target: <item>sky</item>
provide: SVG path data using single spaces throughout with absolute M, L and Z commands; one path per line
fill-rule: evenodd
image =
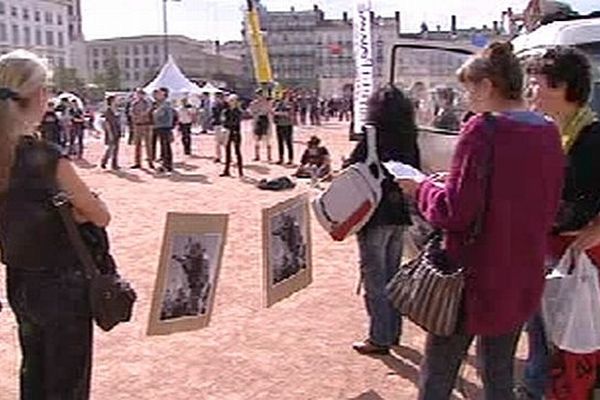
M 479 27 L 486 23 L 490 27 L 493 20 L 499 20 L 502 11 L 511 6 L 519 12 L 526 7 L 528 0 L 511 0 L 493 1 L 471 0 L 371 0 L 374 11 L 381 16 L 393 16 L 395 11 L 401 11 L 402 27 L 403 32 L 417 31 L 420 25 L 424 20 L 432 30 L 438 24 L 444 29 L 448 29 L 450 24 L 450 15 L 457 14 L 459 28 Z M 86 39 L 92 39 L 162 33 L 162 0 L 82 0 L 83 16 L 83 28 Z M 199 40 L 239 40 L 245 0 L 168 0 L 169 34 L 182 34 Z M 311 9 L 315 3 L 326 12 L 326 18 L 341 18 L 342 11 L 351 11 L 353 1 L 345 0 L 261 0 L 269 10 L 289 10 L 292 5 L 298 10 Z M 595 9 L 599 10 L 598 0 L 573 0 L 569 2 L 573 8 L 581 13 L 587 13 Z M 443 2 L 443 9 L 439 6 Z

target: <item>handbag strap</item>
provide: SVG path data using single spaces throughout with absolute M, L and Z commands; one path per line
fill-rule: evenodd
M 368 166 L 378 160 L 377 145 L 377 135 L 376 137 L 377 132 L 375 126 L 371 124 L 364 125 L 364 128 L 366 137 L 367 151 L 367 157 L 365 162 Z
M 484 113 L 485 125 L 485 130 L 484 134 L 486 146 L 485 162 L 483 167 L 484 171 L 483 178 L 483 196 L 484 194 L 483 204 L 472 226 L 468 237 L 466 240 L 466 244 L 471 244 L 481 235 L 483 228 L 485 217 L 488 212 L 490 204 L 489 198 L 490 196 L 490 190 L 493 173 L 493 169 L 495 148 L 495 138 L 496 120 L 492 113 Z
M 90 252 L 83 240 L 72 214 L 72 207 L 65 193 L 62 192 L 55 195 L 52 199 L 52 203 L 57 209 L 66 230 L 69 239 L 73 247 L 82 266 L 87 279 L 91 279 L 100 274 Z

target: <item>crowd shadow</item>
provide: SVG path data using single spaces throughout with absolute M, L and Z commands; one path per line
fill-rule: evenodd
M 245 165 L 243 169 L 255 172 L 260 175 L 269 175 L 271 171 L 272 170 L 268 167 L 263 165 Z
M 134 174 L 127 172 L 123 170 L 111 170 L 107 172 L 117 177 L 128 181 L 134 183 L 143 183 L 144 181 L 138 176 Z
M 350 398 L 347 400 L 386 400 L 376 392 L 373 390 L 366 391 L 368 392 L 363 393 L 356 397 Z
M 192 154 L 193 155 L 186 156 L 189 157 L 190 159 L 203 160 L 209 160 L 214 161 L 215 157 L 213 156 L 204 156 Z
M 175 162 L 173 165 L 174 167 L 185 171 L 193 171 L 199 169 L 199 167 L 194 165 L 189 164 L 185 162 Z
M 170 176 L 164 175 L 166 176 L 157 176 L 157 178 L 166 178 L 173 182 L 182 183 L 193 183 L 208 184 L 212 184 L 206 175 L 200 174 L 183 174 L 177 171 L 173 171 Z
M 97 167 L 97 164 L 92 164 L 91 162 L 84 158 L 80 159 L 74 159 L 70 160 L 79 168 L 84 169 L 93 169 Z

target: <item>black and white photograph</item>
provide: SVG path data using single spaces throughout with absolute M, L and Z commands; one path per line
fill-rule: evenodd
M 168 271 L 166 289 L 162 304 L 160 320 L 166 320 L 190 316 L 204 315 L 207 311 L 208 302 L 214 282 L 216 265 L 216 256 L 220 247 L 221 237 L 215 234 L 206 234 L 202 235 L 176 235 L 173 239 Z
M 212 311 L 226 235 L 228 219 L 227 215 L 211 215 L 168 213 L 159 267 L 156 282 L 148 331 L 148 335 L 158 335 L 199 329 L 208 325 Z
M 310 284 L 312 280 L 310 221 L 310 215 L 308 209 L 308 197 L 303 195 L 283 202 L 263 211 L 264 265 L 265 301 L 268 306 L 302 289 Z
M 269 254 L 272 273 L 272 284 L 276 285 L 289 278 L 295 275 L 302 270 L 307 268 L 307 242 L 303 206 L 300 202 L 292 208 L 274 216 L 271 220 L 270 245 L 270 250 Z

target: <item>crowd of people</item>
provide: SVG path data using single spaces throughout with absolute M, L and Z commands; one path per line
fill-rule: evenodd
M 333 99 L 327 102 L 315 96 L 304 96 L 295 91 L 287 91 L 275 100 L 262 90 L 257 90 L 254 99 L 244 105 L 238 95 L 219 92 L 211 96 L 207 93 L 201 94 L 196 105 L 187 97 L 171 100 L 168 87 L 157 89 L 149 96 L 141 87 L 125 100 L 113 95 L 107 96 L 100 116 L 84 112 L 79 100 L 62 98 L 58 104 L 50 100 L 38 130 L 42 138 L 59 146 L 71 156 L 81 160 L 84 154 L 86 131 L 96 136 L 104 134 L 106 150 L 100 161 L 100 167 L 120 171 L 119 155 L 122 141 L 129 131 L 128 144 L 134 147 L 134 159 L 130 169 L 144 168 L 144 160 L 149 169 L 162 173 L 173 172 L 173 145 L 178 132 L 185 157 L 193 155 L 193 130 L 197 127 L 196 133 L 213 135 L 215 143 L 214 162 L 225 164 L 221 176 L 231 176 L 232 152 L 235 152 L 238 175 L 243 178 L 242 136 L 242 124 L 245 119 L 252 119 L 250 135 L 254 144 L 254 162 L 261 161 L 261 151 L 265 152 L 263 160 L 274 162 L 273 141 L 277 143 L 277 164 L 291 167 L 296 165 L 294 150 L 294 127 L 300 125 L 320 125 L 322 120 L 327 120 L 331 117 L 347 118 L 342 108 L 344 102 Z M 319 179 L 327 179 L 331 172 L 331 162 L 327 149 L 319 145 L 322 140 L 314 136 L 307 145 L 307 149 L 299 160 L 299 167 L 295 175 L 301 178 L 311 178 L 314 171 Z
M 370 324 L 367 338 L 352 345 L 359 354 L 385 355 L 402 341 L 402 317 L 386 296 L 385 288 L 402 262 L 404 238 L 415 210 L 435 228 L 443 230 L 448 257 L 465 269 L 465 285 L 457 331 L 447 337 L 427 333 L 418 398 L 424 400 L 450 400 L 461 364 L 476 337 L 479 368 L 486 399 L 588 399 L 596 383 L 599 353 L 577 354 L 552 347 L 539 310 L 546 273 L 566 251 L 587 252 L 600 267 L 600 120 L 587 104 L 591 87 L 591 66 L 585 55 L 570 47 L 557 47 L 527 60 L 524 68 L 508 43 L 496 42 L 464 63 L 456 75 L 466 94 L 467 117 L 455 121 L 447 115 L 455 100 L 449 91 L 440 94 L 439 124 L 461 131 L 449 173 L 436 174 L 424 180 L 397 179 L 384 170 L 381 202 L 368 223 L 358 234 L 360 269 Z M 78 271 L 79 262 L 59 220 L 48 216 L 47 194 L 61 189 L 69 194 L 75 220 L 107 227 L 111 217 L 107 207 L 82 181 L 63 150 L 76 157 L 82 156 L 82 111 L 76 103 L 61 102 L 61 110 L 48 107 L 45 65 L 33 54 L 19 50 L 0 57 L 0 240 L 2 261 L 7 267 L 8 300 L 17 318 L 22 355 L 21 398 L 88 399 L 90 393 L 92 326 L 85 278 Z M 264 149 L 267 161 L 273 161 L 272 136 L 278 137 L 278 164 L 294 164 L 293 129 L 297 123 L 319 123 L 324 110 L 316 95 L 298 98 L 291 92 L 274 102 L 260 90 L 245 111 L 236 95 L 220 95 L 195 107 L 183 100 L 178 108 L 169 103 L 169 89 L 160 88 L 149 97 L 139 89 L 129 107 L 135 157 L 133 168 L 141 168 L 144 148 L 148 166 L 167 173 L 173 170 L 173 130 L 178 126 L 185 154 L 192 154 L 191 126 L 199 121 L 203 131 L 214 131 L 216 163 L 225 155 L 223 176 L 231 175 L 232 149 L 236 153 L 239 176 L 243 175 L 241 123 L 246 112 L 251 116 L 256 162 Z M 417 143 L 418 101 L 391 85 L 377 90 L 369 100 L 367 121 L 375 126 L 379 161 L 397 161 L 419 168 L 421 155 Z M 119 169 L 119 143 L 124 131 L 115 98 L 108 97 L 102 125 L 107 147 L 100 167 Z M 310 139 L 296 175 L 331 178 L 330 153 L 315 135 Z M 529 359 L 520 385 L 515 385 L 514 361 L 517 343 L 526 325 L 529 342 Z M 366 160 L 368 148 L 364 137 L 345 162 L 345 166 Z M 42 140 L 32 134 L 39 128 Z

